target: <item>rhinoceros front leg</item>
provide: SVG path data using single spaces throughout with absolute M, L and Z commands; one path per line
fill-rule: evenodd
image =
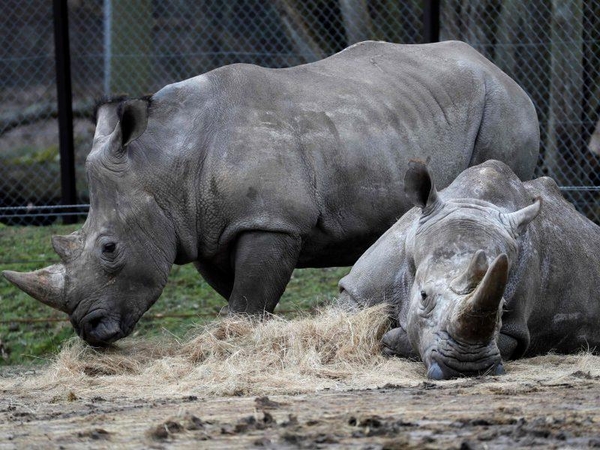
M 420 356 L 413 349 L 408 338 L 407 332 L 402 327 L 392 329 L 385 334 L 382 339 L 382 353 L 387 356 L 397 356 L 407 358 L 417 358 Z
M 234 258 L 234 281 L 233 288 L 229 301 L 229 313 L 246 313 L 253 314 L 273 311 L 285 289 L 296 266 L 301 246 L 300 238 L 281 233 L 256 231 L 243 233 L 238 239 L 236 246 Z
M 232 273 L 222 271 L 222 270 L 215 265 L 207 264 L 199 261 L 195 261 L 194 265 L 205 281 L 223 297 L 228 300 L 232 292 L 234 279 Z

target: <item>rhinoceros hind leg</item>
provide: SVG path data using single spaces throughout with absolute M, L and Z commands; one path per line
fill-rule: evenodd
M 229 299 L 229 312 L 254 314 L 273 311 L 285 289 L 295 267 L 300 253 L 301 244 L 300 238 L 277 232 L 252 231 L 254 232 L 244 232 L 237 240 L 234 261 L 234 280 L 233 289 Z
M 387 356 L 397 356 L 407 358 L 418 358 L 419 356 L 413 349 L 409 341 L 406 331 L 403 328 L 399 327 L 389 331 L 383 336 L 382 341 L 383 348 L 382 349 L 382 353 Z

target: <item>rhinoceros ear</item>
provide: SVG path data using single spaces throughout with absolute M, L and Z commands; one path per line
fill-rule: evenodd
M 118 121 L 117 111 L 119 103 L 110 102 L 98 105 L 94 114 L 96 118 L 96 127 L 94 139 L 97 139 L 109 135 L 114 131 Z
M 149 99 L 145 98 L 140 99 L 134 99 L 125 101 L 120 104 L 117 113 L 119 118 L 122 138 L 122 146 L 124 147 L 134 140 L 141 136 L 147 127 L 148 119 L 148 111 L 150 103 Z
M 537 197 L 534 203 L 513 213 L 501 214 L 502 221 L 508 226 L 510 232 L 515 238 L 522 234 L 530 223 L 539 213 L 541 209 L 542 201 L 541 197 Z
M 406 173 L 404 181 L 404 192 L 414 205 L 422 208 L 424 214 L 430 214 L 441 202 L 437 193 L 431 173 L 425 163 L 421 161 L 413 161 L 409 161 L 409 167 Z

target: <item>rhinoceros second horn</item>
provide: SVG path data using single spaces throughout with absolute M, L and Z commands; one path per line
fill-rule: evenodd
M 488 270 L 487 258 L 485 252 L 482 250 L 478 250 L 472 258 L 468 267 L 465 271 L 451 282 L 450 287 L 456 294 L 464 295 L 472 292 L 482 280 Z
M 486 342 L 492 338 L 496 328 L 500 312 L 500 306 L 508 278 L 508 258 L 506 254 L 501 254 L 492 262 L 483 279 L 472 295 L 465 298 L 453 318 L 450 327 L 450 333 L 456 338 L 462 339 L 468 342 Z
M 61 264 L 57 264 L 35 271 L 22 273 L 11 271 L 2 271 L 5 278 L 35 299 L 51 307 L 68 313 L 66 305 L 64 293 L 65 276 L 65 267 Z

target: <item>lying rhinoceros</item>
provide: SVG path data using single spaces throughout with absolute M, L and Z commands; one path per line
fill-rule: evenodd
M 269 69 L 243 64 L 230 65 L 185 81 L 170 85 L 148 98 L 111 102 L 99 107 L 93 147 L 86 164 L 90 188 L 91 211 L 81 231 L 52 240 L 62 263 L 31 273 L 4 272 L 10 281 L 42 302 L 68 313 L 79 335 L 93 345 L 107 344 L 129 334 L 142 314 L 156 301 L 165 285 L 171 265 L 193 262 L 207 282 L 229 301 L 230 312 L 273 311 L 295 267 L 351 265 L 396 219 L 412 206 L 402 192 L 403 176 L 410 158 L 430 158 L 432 170 L 441 186 L 449 184 L 463 169 L 493 157 L 508 162 L 523 180 L 531 177 L 537 160 L 539 135 L 536 114 L 528 97 L 510 78 L 466 44 L 455 42 L 412 46 L 365 41 L 325 60 L 289 69 Z
M 409 211 L 361 257 L 348 275 L 340 281 L 341 297 L 345 303 L 367 305 L 388 301 L 395 306 L 397 326 L 383 337 L 385 353 L 408 357 L 420 357 L 427 367 L 429 378 L 442 379 L 465 375 L 503 372 L 502 360 L 539 354 L 553 350 L 559 352 L 576 352 L 582 349 L 600 349 L 600 228 L 580 214 L 562 196 L 554 181 L 546 177 L 522 183 L 504 162 L 489 161 L 466 170 L 445 190 L 437 192 L 430 172 L 424 163 L 411 162 L 405 178 L 405 191 L 416 207 Z

